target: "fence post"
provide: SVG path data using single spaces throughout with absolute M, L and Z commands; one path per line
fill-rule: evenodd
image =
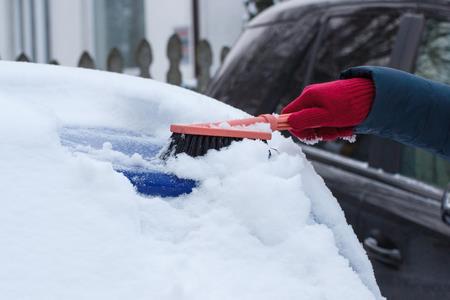
M 199 70 L 197 81 L 197 92 L 204 92 L 208 85 L 210 78 L 210 68 L 212 64 L 212 51 L 209 42 L 205 40 L 201 40 L 198 44 L 197 57 L 197 63 Z
M 25 53 L 21 53 L 16 59 L 16 61 L 21 62 L 30 62 L 30 60 L 26 55 Z
M 220 64 L 222 65 L 226 57 L 230 51 L 230 47 L 226 46 L 223 46 L 221 50 L 220 57 Z
M 144 78 L 151 78 L 150 70 L 150 66 L 152 62 L 153 59 L 152 52 L 150 45 L 146 39 L 142 39 L 138 46 L 136 50 L 136 62 L 140 70 L 140 76 Z
M 167 50 L 167 55 L 169 59 L 169 69 L 166 76 L 166 82 L 176 85 L 181 85 L 182 81 L 182 75 L 179 67 L 182 57 L 182 46 L 180 38 L 177 34 L 172 34 L 168 41 Z
M 121 73 L 123 72 L 124 62 L 123 63 L 123 58 L 120 52 L 117 48 L 112 48 L 109 53 L 107 59 L 107 70 L 112 72 Z
M 78 67 L 91 69 L 95 69 L 95 64 L 93 59 L 87 51 L 84 51 L 81 56 L 78 63 Z

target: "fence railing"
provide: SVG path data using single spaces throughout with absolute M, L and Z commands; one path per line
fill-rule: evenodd
M 204 92 L 211 78 L 211 68 L 213 61 L 213 52 L 209 42 L 206 40 L 200 40 L 196 48 L 195 55 L 195 62 L 197 66 L 196 82 L 197 86 L 193 88 L 199 92 Z M 167 58 L 169 62 L 169 67 L 166 74 L 166 82 L 176 85 L 182 85 L 183 81 L 183 76 L 180 68 L 183 52 L 181 40 L 177 34 L 173 34 L 168 40 L 166 48 Z M 136 65 L 139 70 L 139 76 L 145 78 L 152 78 L 150 71 L 153 60 L 152 48 L 150 44 L 146 39 L 142 39 L 136 47 L 134 54 L 134 58 Z M 124 73 L 124 59 L 122 54 L 118 48 L 111 48 L 106 60 L 106 71 Z M 94 59 L 88 51 L 84 51 L 80 56 L 77 66 L 83 68 L 98 69 Z M 220 64 L 222 64 L 226 56 L 231 49 L 227 46 L 223 46 L 219 55 Z M 26 54 L 22 52 L 15 61 L 30 62 L 30 60 Z M 59 64 L 57 60 L 53 59 L 48 63 L 57 65 Z

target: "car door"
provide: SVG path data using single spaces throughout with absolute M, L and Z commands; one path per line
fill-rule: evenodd
M 383 193 L 379 195 L 368 195 L 362 199 L 362 208 L 359 220 L 359 234 L 373 265 L 378 282 L 384 295 L 390 299 L 448 299 L 450 295 L 450 228 L 440 220 L 439 193 L 431 195 L 426 192 L 432 188 L 426 184 L 434 185 L 440 192 L 450 180 L 450 162 L 422 150 L 393 143 L 387 144 L 380 139 L 377 156 L 381 158 L 388 153 L 396 153 L 396 162 L 390 165 L 394 172 L 402 174 L 417 180 L 413 184 L 416 190 L 399 193 Z M 391 66 L 442 82 L 450 83 L 450 21 L 442 15 L 437 19 L 432 12 L 424 13 L 411 16 L 400 40 L 402 44 L 398 44 L 391 58 Z
M 369 193 L 364 197 L 359 221 L 359 236 L 372 263 L 378 283 L 383 295 L 389 299 L 448 299 L 450 291 L 450 229 L 441 221 L 438 202 L 407 191 L 398 190 L 394 192 L 392 187 L 386 187 L 376 195 Z
M 376 278 L 383 295 L 390 299 L 447 299 L 450 288 L 448 279 L 450 270 L 450 227 L 441 220 L 440 202 L 438 200 L 442 195 L 442 190 L 421 183 L 397 174 L 391 174 L 367 167 L 366 165 L 313 147 L 303 146 L 303 151 L 312 162 L 316 171 L 323 177 L 326 183 L 345 211 L 348 222 L 354 225 L 355 232 L 366 250 L 374 268 Z
M 440 219 L 439 197 L 443 194 L 441 189 L 428 186 L 421 181 L 410 182 L 405 178 L 394 178 L 386 173 L 377 174 L 371 167 L 384 169 L 389 172 L 401 173 L 402 167 L 405 171 L 413 169 L 422 175 L 427 168 L 434 168 L 441 182 L 446 181 L 446 166 L 436 157 L 428 158 L 429 163 L 420 163 L 427 154 L 410 149 L 391 141 L 369 136 L 358 137 L 358 143 L 350 145 L 344 142 L 322 143 L 319 148 L 367 162 L 368 166 L 357 164 L 349 169 L 350 162 L 340 156 L 329 156 L 325 159 L 313 149 L 304 150 L 314 162 L 315 167 L 339 201 L 347 217 L 365 248 L 372 262 L 382 293 L 390 299 L 431 299 L 448 297 L 450 272 L 450 257 L 449 253 L 450 230 Z M 336 73 L 347 67 L 366 64 L 390 66 L 412 72 L 417 61 L 428 67 L 423 56 L 416 54 L 419 45 L 423 44 L 421 39 L 422 31 L 426 34 L 425 17 L 412 10 L 401 14 L 396 10 L 386 9 L 381 13 L 373 17 L 361 8 L 356 14 L 331 16 L 325 29 L 310 78 L 311 83 L 322 82 L 334 79 Z M 446 26 L 441 26 L 440 30 L 433 30 L 434 34 L 442 39 Z M 415 155 L 415 161 L 406 161 L 412 151 Z M 434 49 L 432 58 L 436 59 L 435 49 L 447 44 L 440 43 Z M 425 66 L 421 70 L 431 72 Z M 432 75 L 443 73 L 434 71 Z M 416 164 L 423 167 L 410 167 Z M 433 193 L 426 193 L 431 189 Z

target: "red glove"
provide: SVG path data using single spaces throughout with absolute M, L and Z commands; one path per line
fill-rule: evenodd
M 353 136 L 353 131 L 354 127 L 360 124 L 367 116 L 370 110 L 374 96 L 374 86 L 372 80 L 365 78 L 354 78 L 310 85 L 305 88 L 299 97 L 298 97 L 284 108 L 282 114 L 291 113 L 288 119 L 289 125 L 293 128 L 290 132 L 302 140 L 310 141 L 325 140 L 334 140 L 339 137 L 344 138 Z

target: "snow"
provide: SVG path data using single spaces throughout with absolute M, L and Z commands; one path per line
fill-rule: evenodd
M 210 122 L 248 116 L 242 112 L 211 99 L 183 89 L 149 80 L 98 71 L 21 63 L 0 62 L 0 294 L 5 299 L 381 299 L 370 263 L 337 202 L 295 143 L 277 133 L 268 145 L 261 142 L 245 140 L 220 151 L 211 150 L 205 157 L 195 159 L 182 154 L 158 166 L 179 176 L 197 179 L 201 184 L 190 194 L 170 199 L 139 196 L 126 177 L 113 169 L 113 163 L 157 166 L 156 162 L 136 154 L 119 153 L 107 142 L 95 149 L 83 146 L 74 152 L 62 143 L 61 136 L 79 128 L 113 128 L 143 133 L 135 139 L 145 139 L 162 147 L 169 137 L 168 127 L 170 123 Z M 268 159 L 268 148 L 276 149 Z
M 346 141 L 350 143 L 355 143 L 356 141 L 356 135 L 351 135 L 353 136 L 347 136 L 341 137 L 341 139 Z
M 314 145 L 324 140 L 323 139 L 322 137 L 314 137 L 316 138 L 306 139 L 299 139 L 305 144 L 310 145 Z
M 232 129 L 231 128 L 251 131 L 266 132 L 272 132 L 271 128 L 269 123 L 258 122 L 253 124 L 247 125 L 239 125 L 231 126 L 228 122 L 224 121 L 217 124 L 210 124 L 210 127 L 213 128 Z

